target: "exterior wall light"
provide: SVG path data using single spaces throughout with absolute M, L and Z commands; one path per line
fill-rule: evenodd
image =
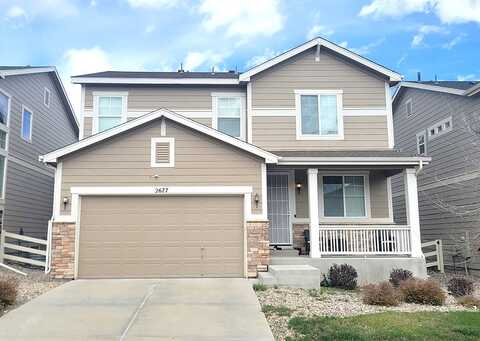
M 297 183 L 296 186 L 298 193 L 299 195 L 303 186 L 301 183 Z
M 68 197 L 64 197 L 63 200 L 63 205 L 66 206 L 67 206 L 67 205 L 69 202 L 69 198 Z
M 259 196 L 257 192 L 254 197 L 255 205 L 257 209 L 259 205 Z

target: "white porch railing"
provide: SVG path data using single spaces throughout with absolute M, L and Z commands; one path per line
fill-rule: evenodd
M 346 225 L 341 226 L 337 225 L 333 226 L 320 225 L 319 234 L 319 246 L 321 255 L 404 255 L 411 254 L 411 236 L 409 226 L 391 225 L 385 225 L 381 226 L 377 225 L 358 226 Z

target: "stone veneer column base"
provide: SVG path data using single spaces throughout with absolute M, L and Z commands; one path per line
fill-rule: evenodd
M 269 239 L 268 233 L 269 225 L 269 221 L 250 221 L 246 223 L 247 233 L 247 277 L 257 277 L 258 272 L 268 271 L 268 267 L 270 258 Z
M 63 279 L 74 279 L 75 249 L 75 223 L 58 223 L 52 222 L 52 232 L 51 249 L 52 247 L 51 256 L 51 269 L 50 273 L 52 277 Z
M 296 249 L 301 249 L 302 254 L 305 254 L 306 250 L 305 246 L 304 231 L 305 230 L 309 230 L 309 224 L 293 224 L 293 247 Z

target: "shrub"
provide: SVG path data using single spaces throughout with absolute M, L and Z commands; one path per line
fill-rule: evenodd
M 411 279 L 404 281 L 400 284 L 400 290 L 403 300 L 408 303 L 412 303 L 434 305 L 443 305 L 446 299 L 446 295 L 440 286 L 436 281 L 430 280 Z
M 329 281 L 324 273 L 323 275 L 322 273 L 323 279 L 321 281 L 320 286 L 323 287 L 330 287 L 330 285 Z
M 328 274 L 330 286 L 350 290 L 354 290 L 357 286 L 357 276 L 358 278 L 357 272 L 353 266 L 346 264 L 339 265 L 335 264 L 329 269 L 329 274 Z
M 470 308 L 475 308 L 480 309 L 480 299 L 470 295 L 465 296 L 459 297 L 457 299 L 457 303 L 463 306 Z
M 463 277 L 454 277 L 448 281 L 447 289 L 452 295 L 457 297 L 462 296 L 470 295 L 473 293 L 474 287 L 473 281 Z
M 267 286 L 263 284 L 259 283 L 255 283 L 254 285 L 253 283 L 253 290 L 256 291 L 265 291 L 267 290 Z
M 399 294 L 392 284 L 386 281 L 378 284 L 371 284 L 364 287 L 363 292 L 363 302 L 370 305 L 391 306 L 396 306 L 400 303 L 400 299 Z
M 286 317 L 290 317 L 294 311 L 294 310 L 286 306 L 282 305 L 278 306 L 270 305 L 265 305 L 263 306 L 262 307 L 262 311 L 265 315 L 269 315 L 273 314 L 279 316 Z
M 401 282 L 409 279 L 413 278 L 413 274 L 411 271 L 399 268 L 397 269 L 393 269 L 390 274 L 390 278 L 389 280 L 391 284 L 395 287 L 399 287 Z
M 0 278 L 0 304 L 3 305 L 10 305 L 14 303 L 16 299 L 17 295 L 18 283 L 16 279 L 11 277 L 7 277 L 9 278 Z

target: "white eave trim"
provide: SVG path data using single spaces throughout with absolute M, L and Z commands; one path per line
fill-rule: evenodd
M 342 47 L 324 39 L 320 38 L 316 38 L 284 53 L 261 64 L 239 75 L 239 81 L 250 81 L 250 77 L 288 59 L 302 52 L 318 45 L 324 46 L 329 49 L 334 51 L 369 68 L 387 76 L 391 82 L 398 82 L 402 80 L 402 76 L 397 73 L 369 60 Z
M 480 83 L 479 83 L 467 89 L 464 94 L 468 96 L 472 96 L 480 92 Z
M 7 76 L 17 75 L 30 74 L 40 73 L 49 72 L 56 72 L 56 69 L 53 67 L 46 67 L 44 68 L 23 68 L 7 70 L 0 70 L 0 76 L 1 78 L 5 78 Z
M 229 78 L 225 79 L 219 78 L 183 78 L 179 79 L 171 78 L 137 78 L 103 77 L 72 77 L 71 79 L 73 84 L 194 84 L 202 84 L 225 85 L 239 85 L 239 79 L 233 79 Z
M 40 161 L 47 163 L 56 163 L 58 158 L 84 148 L 88 146 L 109 138 L 121 133 L 159 118 L 164 117 L 185 126 L 227 143 L 265 159 L 267 163 L 278 163 L 279 157 L 253 145 L 196 122 L 171 111 L 164 109 L 160 109 L 102 132 L 86 138 L 78 142 L 59 149 L 39 157 Z
M 457 95 L 464 95 L 466 91 L 457 89 L 439 86 L 437 86 L 412 82 L 401 82 L 398 87 L 393 97 L 393 98 L 392 102 L 394 102 L 400 92 L 402 87 L 414 88 L 417 89 L 433 91 Z
M 431 157 L 283 157 L 279 160 L 278 165 L 412 165 L 427 164 L 431 161 Z

